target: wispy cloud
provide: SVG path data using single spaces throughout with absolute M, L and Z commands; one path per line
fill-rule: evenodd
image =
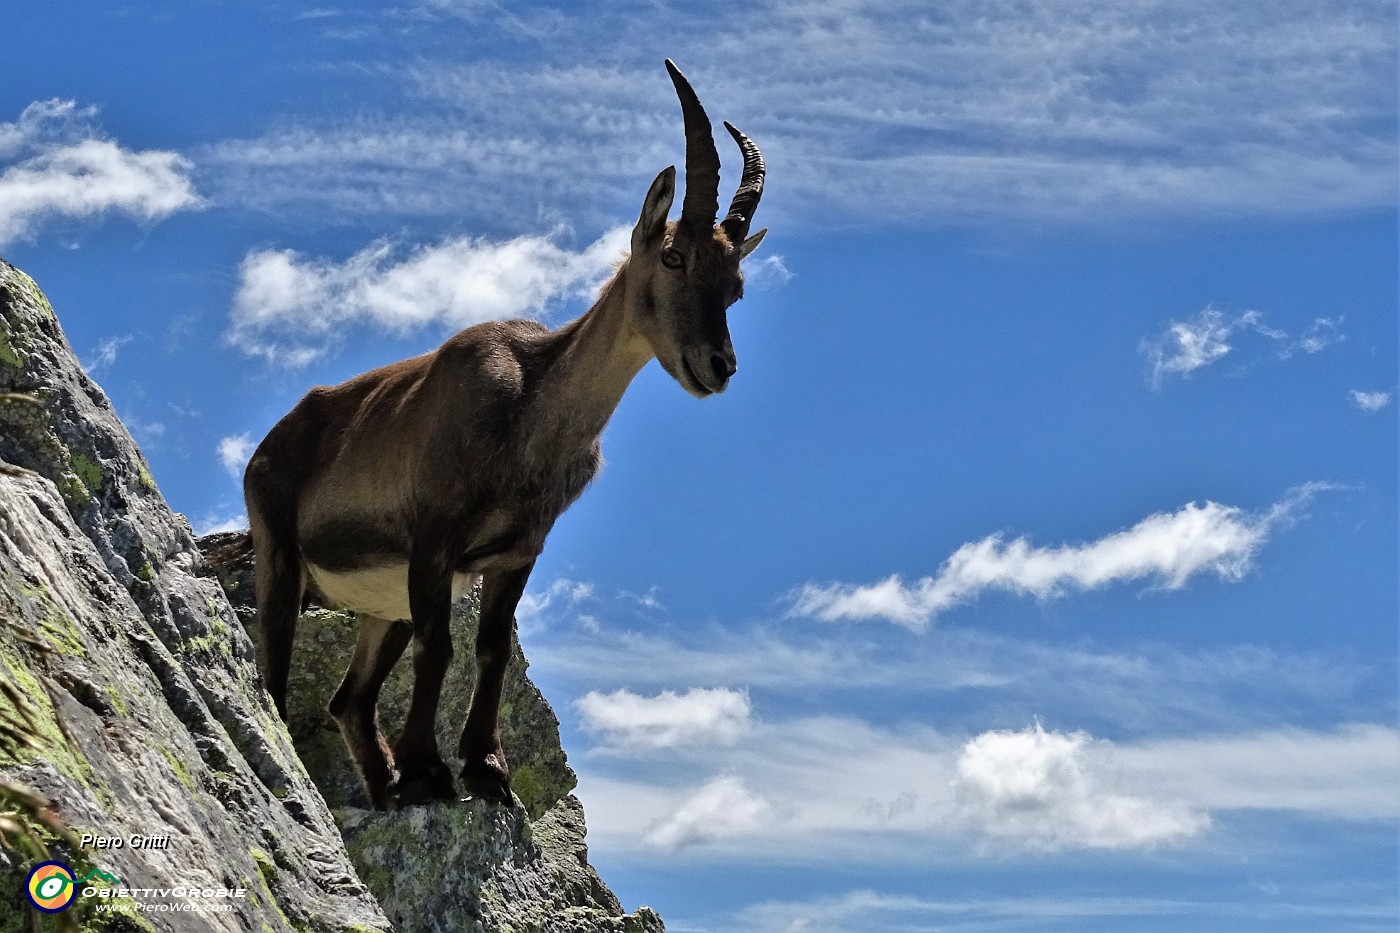
M 669 690 L 652 697 L 642 696 L 622 688 L 610 693 L 591 691 L 575 702 L 586 730 L 624 748 L 650 749 L 692 744 L 733 744 L 750 725 L 752 709 L 748 695 L 740 690 L 718 688 L 714 689 L 692 689 L 681 695 Z
M 121 348 L 134 339 L 133 335 L 128 334 L 105 338 L 100 340 L 91 359 L 84 364 L 84 370 L 90 375 L 95 375 L 113 364 L 117 359 Z
M 746 286 L 763 290 L 779 287 L 790 283 L 796 275 L 788 269 L 783 257 L 774 255 L 752 260 L 747 263 L 744 270 Z
M 243 434 L 222 438 L 217 445 L 218 458 L 226 471 L 235 478 L 241 478 L 248 461 L 256 448 L 256 444 L 247 432 Z
M 982 222 L 1016 216 L 1126 219 L 1150 215 L 1298 214 L 1393 204 L 1393 96 L 1387 91 L 1395 42 L 1385 4 L 1222 6 L 1201 0 L 1165 6 L 1145 0 L 1101 0 L 1084 4 L 950 2 L 932 12 L 921 2 L 760 0 L 739 6 L 672 9 L 662 22 L 621 3 L 580 10 L 506 10 L 495 4 L 435 4 L 420 28 L 459 37 L 462 48 L 528 41 L 541 56 L 517 65 L 485 53 L 467 65 L 384 60 L 361 71 L 360 80 L 401 83 L 406 101 L 382 115 L 275 131 L 263 138 L 229 142 L 208 152 L 230 196 L 258 203 L 331 203 L 344 210 L 474 212 L 503 222 L 547 208 L 590 220 L 634 213 L 646 181 L 679 150 L 675 104 L 654 53 L 675 33 L 687 35 L 686 69 L 713 113 L 737 121 L 769 154 L 771 210 L 816 223 L 894 220 Z
M 1034 547 L 1025 536 L 1006 542 L 999 533 L 962 546 L 946 559 L 937 573 L 907 584 L 896 575 L 876 584 L 808 583 L 793 594 L 793 613 L 829 621 L 883 618 L 917 630 L 954 607 L 971 601 L 986 591 L 1002 591 L 1044 600 L 1130 581 L 1149 580 L 1163 589 L 1178 589 L 1197 574 L 1211 573 L 1225 580 L 1239 580 L 1249 568 L 1257 551 L 1275 530 L 1289 522 L 1326 485 L 1313 483 L 1292 489 L 1279 503 L 1259 513 L 1211 502 L 1188 504 L 1176 512 L 1151 515 L 1130 528 L 1084 544 Z
M 95 124 L 96 108 L 79 108 L 74 102 L 55 99 L 31 103 L 14 123 L 0 123 L 0 238 L 0 245 L 33 237 L 46 222 L 62 218 L 90 219 L 115 212 L 146 223 L 160 220 L 177 211 L 198 207 L 202 202 L 191 181 L 193 163 L 176 152 L 155 150 L 131 151 L 102 136 Z
M 558 245 L 559 235 L 523 236 L 500 242 L 461 236 L 405 251 L 381 239 L 342 262 L 307 258 L 291 250 L 264 250 L 249 253 L 242 262 L 227 339 L 243 352 L 288 366 L 305 365 L 333 348 L 350 327 L 366 327 L 388 333 L 404 333 L 430 326 L 459 328 L 483 321 L 523 315 L 539 316 L 559 300 L 591 293 L 611 271 L 612 263 L 624 254 L 630 228 L 618 226 L 578 252 Z
M 1279 351 L 1279 357 L 1286 360 L 1299 353 L 1313 355 L 1342 342 L 1346 339 L 1340 328 L 1343 318 L 1339 316 L 1335 318 L 1319 317 L 1296 339 L 1290 342 Z
M 540 621 L 520 629 L 535 680 L 553 697 L 624 691 L 653 693 L 699 687 L 808 701 L 813 695 L 830 696 L 844 708 L 869 696 L 895 698 L 906 707 L 937 704 L 942 722 L 974 730 L 986 729 L 985 709 L 1018 710 L 1024 718 L 1042 711 L 1073 719 L 1087 729 L 1132 734 L 1257 728 L 1309 709 L 1311 723 L 1388 714 L 1362 698 L 1393 678 L 1393 668 L 1379 658 L 1367 663 L 1343 653 L 1286 651 L 1244 643 L 1195 650 L 1151 641 L 1149 631 L 1133 644 L 1110 647 L 1080 640 L 1064 645 L 949 624 L 932 627 L 913 640 L 899 630 L 838 626 L 813 627 L 803 620 L 768 619 L 743 627 L 657 616 L 639 618 L 635 601 L 599 594 L 578 605 L 559 600 Z
M 1234 331 L 1241 327 L 1254 326 L 1261 319 L 1257 312 L 1248 312 L 1230 319 L 1213 307 L 1207 307 L 1191 320 L 1171 323 L 1163 334 L 1153 341 L 1143 343 L 1143 352 L 1149 357 L 1151 382 L 1155 388 L 1165 375 L 1187 375 L 1224 357 L 1232 348 L 1228 341 Z
M 197 536 L 201 536 L 223 532 L 244 530 L 250 526 L 246 514 L 242 512 L 222 512 L 215 510 L 206 513 L 193 523 L 193 528 Z
M 1350 397 L 1353 403 L 1362 410 L 1369 413 L 1378 412 L 1389 406 L 1394 399 L 1394 392 L 1389 390 L 1379 390 L 1373 391 L 1351 390 Z
M 1117 918 L 1116 929 L 1138 929 L 1163 923 L 1163 918 L 1178 917 L 1177 929 L 1217 928 L 1225 918 L 1238 919 L 1240 928 L 1274 921 L 1281 928 L 1302 923 L 1315 927 L 1321 917 L 1334 924 L 1383 927 L 1397 915 L 1393 886 L 1359 883 L 1318 885 L 1318 890 L 1293 891 L 1288 900 L 1239 897 L 1234 903 L 1217 898 L 1137 897 L 1087 891 L 1036 896 L 978 897 L 920 897 L 862 889 L 792 901 L 768 899 L 747 906 L 734 916 L 718 918 L 706 929 L 719 930 L 741 929 L 753 933 L 820 933 L 858 929 L 868 933 L 911 933 L 916 930 L 977 931 L 1080 929 L 1103 926 L 1105 918 Z
M 523 594 L 516 608 L 516 617 L 519 625 L 523 627 L 533 625 L 540 621 L 549 610 L 562 608 L 576 611 L 578 606 L 594 596 L 596 590 L 592 584 L 565 578 L 559 578 L 552 581 L 542 590 L 531 590 Z
M 1188 377 L 1196 371 L 1218 362 L 1234 350 L 1236 335 L 1250 334 L 1272 341 L 1274 345 L 1273 355 L 1279 360 L 1287 360 L 1299 354 L 1313 355 L 1345 340 L 1340 328 L 1343 318 L 1318 318 L 1296 338 L 1291 338 L 1287 331 L 1268 325 L 1262 313 L 1251 310 L 1229 316 L 1212 306 L 1208 306 L 1191 319 L 1171 322 L 1161 335 L 1141 341 L 1140 348 L 1148 362 L 1148 381 L 1158 389 L 1166 376 Z

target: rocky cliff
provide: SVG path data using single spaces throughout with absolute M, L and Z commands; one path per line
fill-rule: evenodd
M 645 908 L 627 916 L 587 863 L 583 819 L 550 709 L 527 679 L 517 651 L 504 724 L 522 804 L 508 809 L 476 802 L 387 813 L 362 810 L 333 726 L 320 710 L 339 676 L 351 619 L 320 611 L 303 619 L 290 734 L 273 711 L 255 669 L 247 566 L 213 577 L 187 525 L 162 499 L 144 459 L 102 392 L 81 370 L 46 299 L 27 276 L 0 260 L 0 930 L 72 928 L 122 930 L 367 930 L 662 931 L 661 920 Z M 104 897 L 79 896 L 72 907 L 42 920 L 27 907 L 22 889 L 29 867 L 48 858 L 64 861 Z M 445 730 L 471 690 L 466 674 L 453 674 L 457 690 L 444 707 Z M 404 684 L 386 690 L 385 719 L 392 723 Z M 471 606 L 465 605 L 455 623 L 461 644 L 471 633 Z M 123 841 L 102 849 L 84 835 Z M 244 605 L 241 619 L 224 590 Z

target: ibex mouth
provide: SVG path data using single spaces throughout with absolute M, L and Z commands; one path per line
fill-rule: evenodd
M 700 397 L 711 395 L 721 391 L 724 387 L 712 388 L 699 377 L 686 357 L 681 355 L 681 368 L 689 385 L 683 385 L 688 391 Z

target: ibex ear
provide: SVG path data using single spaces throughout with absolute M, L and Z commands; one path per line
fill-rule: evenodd
M 634 254 L 642 251 L 647 245 L 656 241 L 663 233 L 669 212 L 674 198 L 676 169 L 672 166 L 661 171 L 653 182 L 646 196 L 639 219 L 632 233 L 631 240 L 631 249 Z
M 757 248 L 768 232 L 768 228 L 764 228 L 743 241 L 739 248 L 739 257 L 741 260 L 745 258 Z

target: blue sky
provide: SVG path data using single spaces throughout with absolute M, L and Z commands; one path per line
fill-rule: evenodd
M 76 351 L 134 430 L 168 499 L 202 531 L 242 521 L 238 473 L 253 444 L 306 390 L 430 348 L 455 329 L 496 316 L 569 320 L 611 268 L 655 172 L 682 159 L 679 113 L 660 61 L 675 58 L 715 119 L 730 119 L 763 147 L 770 173 L 758 221 L 772 232 L 748 264 L 749 294 L 730 314 L 740 370 L 725 395 L 697 403 L 653 365 L 638 377 L 604 436 L 608 466 L 553 533 L 519 614 L 532 673 L 557 710 L 590 820 L 591 857 L 628 906 L 650 902 L 676 931 L 1147 930 L 1393 930 L 1398 913 L 1397 555 L 1395 22 L 1392 3 L 900 2 L 613 3 L 547 6 L 431 0 L 394 6 L 198 3 L 35 7 L 12 19 L 0 91 L 0 254 L 35 276 L 54 302 Z

